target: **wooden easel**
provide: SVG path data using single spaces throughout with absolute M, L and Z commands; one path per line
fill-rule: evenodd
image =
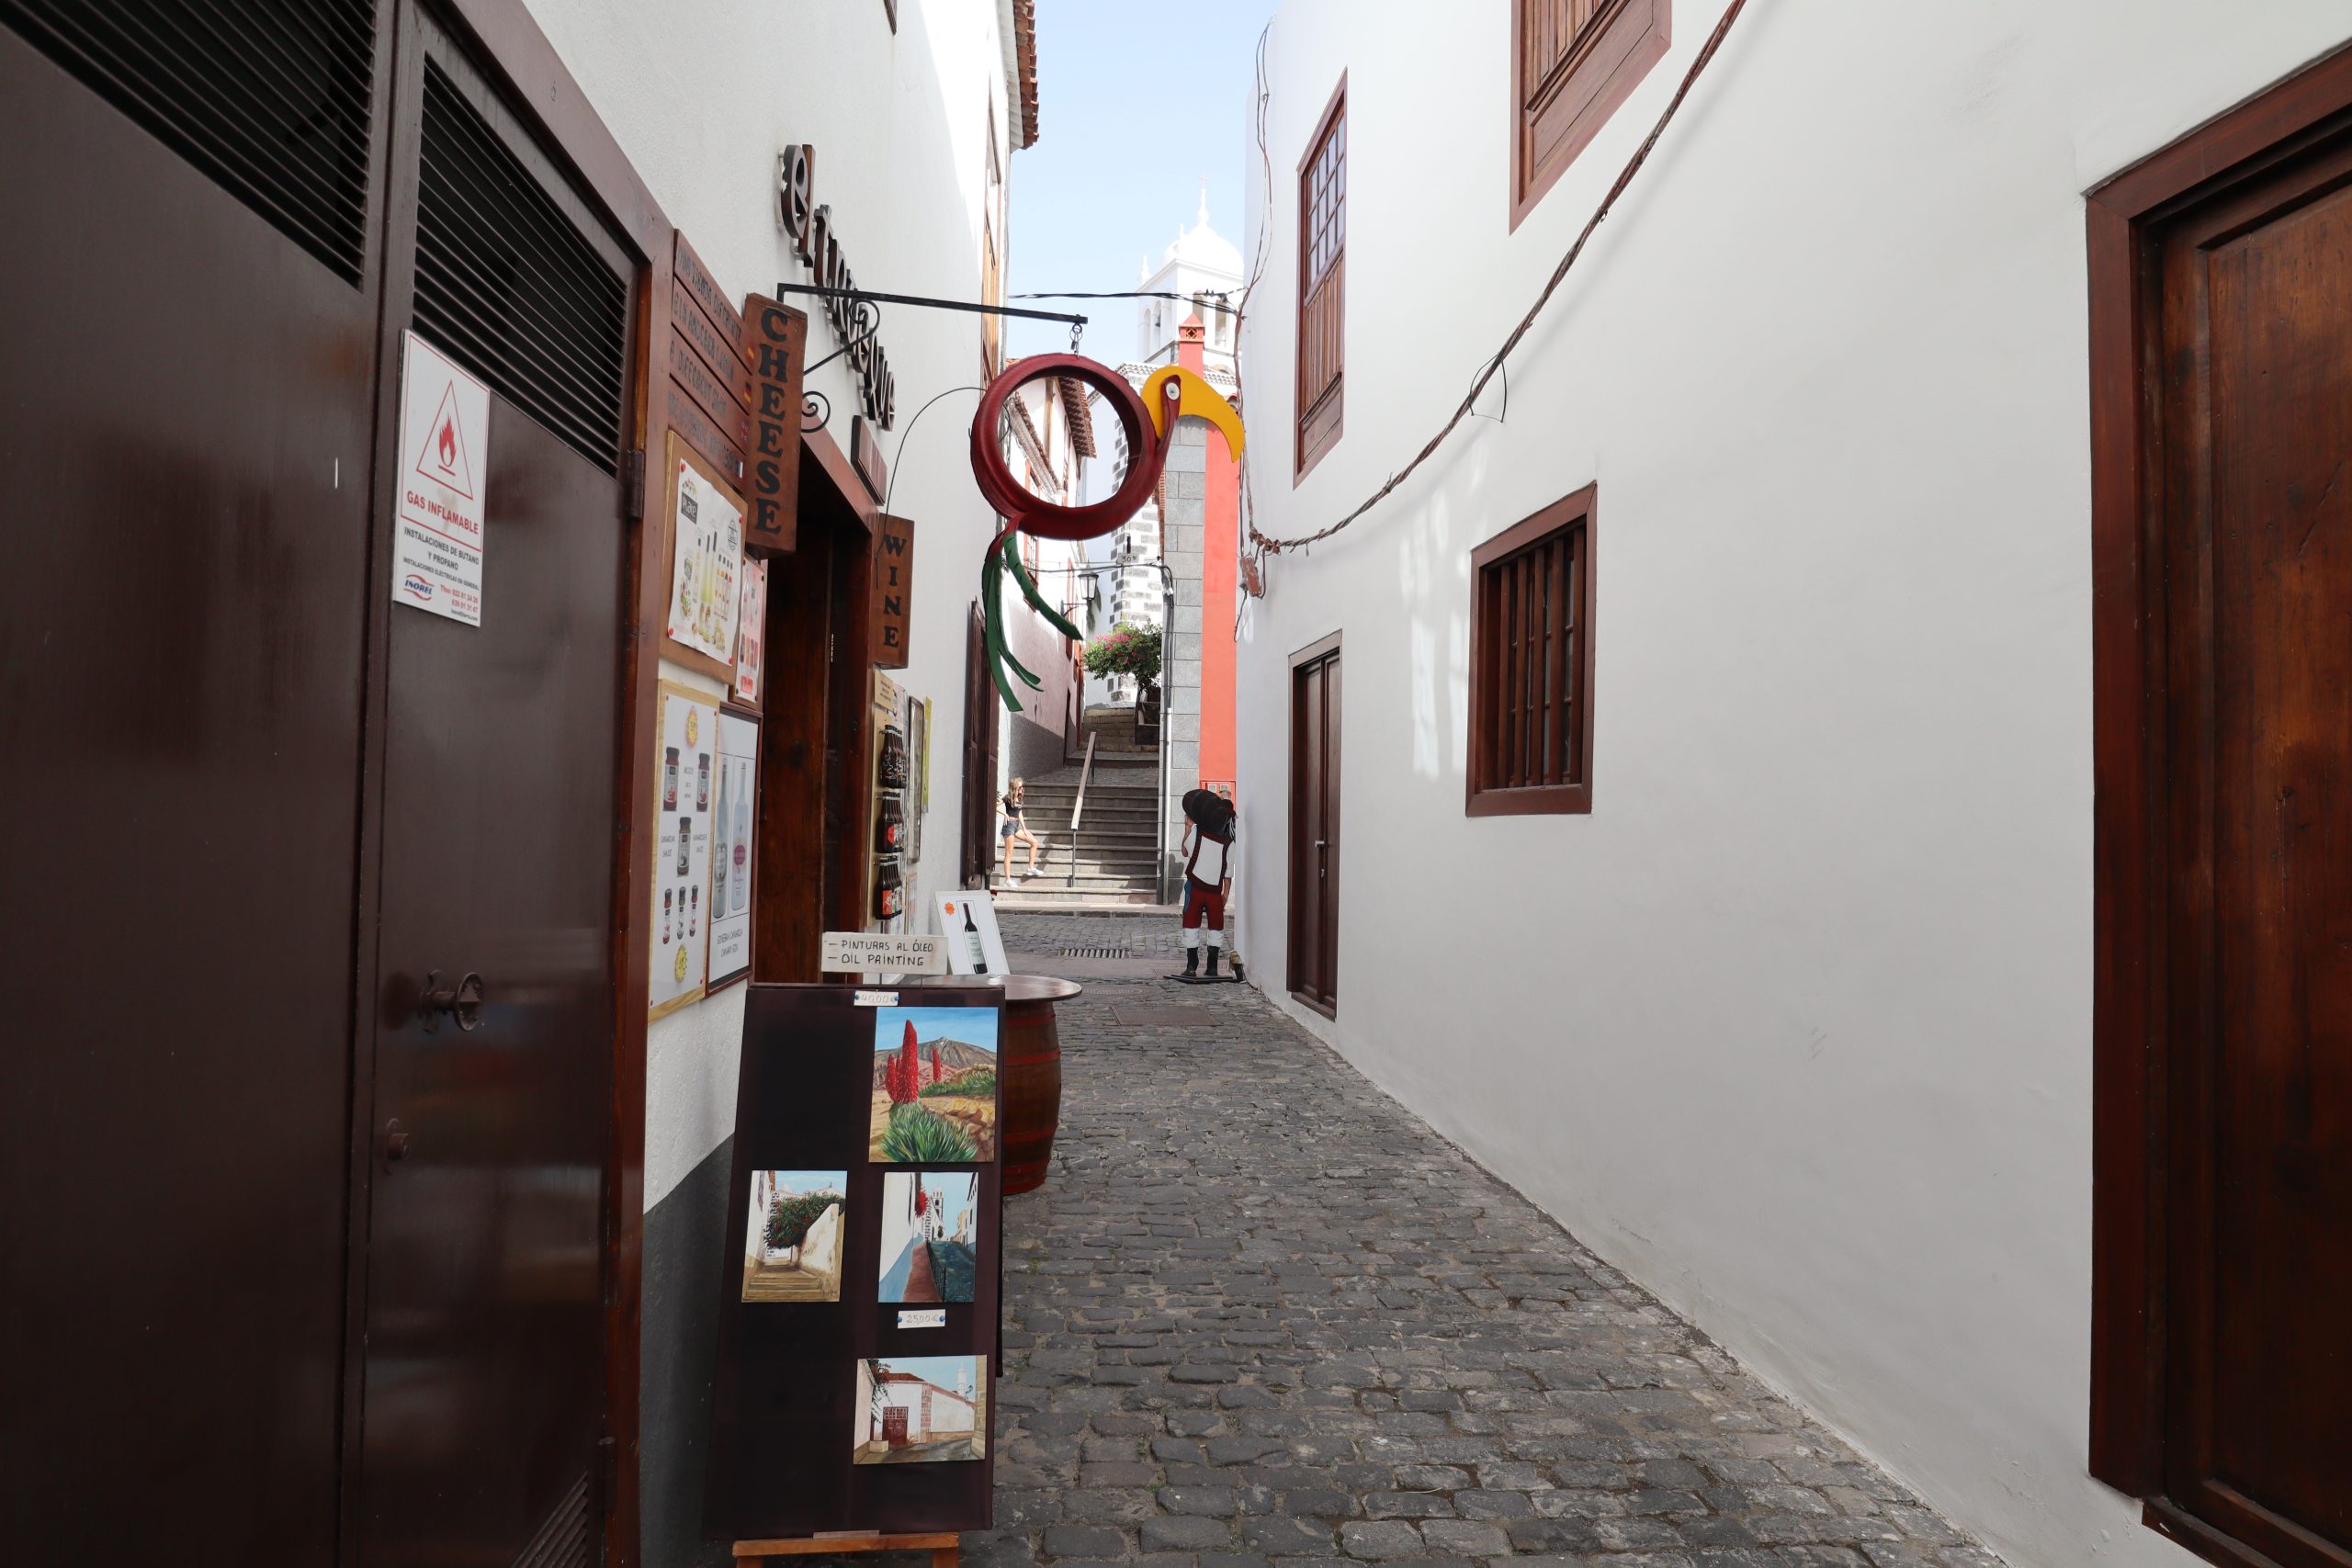
M 825 1554 L 929 1550 L 932 1554 L 932 1568 L 958 1568 L 960 1536 L 953 1532 L 900 1535 L 862 1534 L 735 1541 L 732 1554 L 738 1565 L 760 1563 L 773 1558 Z

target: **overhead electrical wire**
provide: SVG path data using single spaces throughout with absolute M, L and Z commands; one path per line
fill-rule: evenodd
M 1119 291 L 1040 291 L 1015 293 L 1008 298 L 1047 299 L 1159 299 L 1191 303 L 1221 312 L 1238 315 L 1240 308 L 1225 303 L 1230 290 L 1204 291 L 1197 296 L 1169 291 L 1148 290 L 1123 290 Z
M 1361 503 L 1329 525 L 1306 536 L 1281 540 L 1263 534 L 1250 519 L 1249 536 L 1262 556 L 1309 546 L 1338 534 L 1398 489 L 1473 412 L 1475 404 L 1530 330 L 1620 196 L 1626 189 L 1743 10 L 1747 0 L 1733 0 L 1651 130 L 1629 160 L 1528 310 L 1494 354 L 1485 360 L 1464 398 L 1447 420 L 1413 457 Z

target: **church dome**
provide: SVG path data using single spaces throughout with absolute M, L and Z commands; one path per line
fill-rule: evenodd
M 1181 231 L 1178 239 L 1164 252 L 1161 266 L 1179 263 L 1204 271 L 1227 275 L 1238 280 L 1243 273 L 1239 248 L 1210 227 L 1204 183 L 1194 225 Z

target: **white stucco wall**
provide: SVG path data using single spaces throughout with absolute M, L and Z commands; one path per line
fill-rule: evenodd
M 895 36 L 880 0 L 528 0 L 536 19 L 667 214 L 733 296 L 809 280 L 780 227 L 774 194 L 778 154 L 792 142 L 815 146 L 814 200 L 828 206 L 857 283 L 873 290 L 976 299 L 980 290 L 984 176 L 991 114 L 1009 177 L 1012 149 L 999 0 L 899 0 Z M 897 427 L 880 437 L 895 478 L 890 510 L 918 521 L 910 664 L 893 678 L 934 706 L 925 855 L 910 875 L 910 908 L 928 909 L 931 893 L 956 886 L 964 616 L 994 522 L 973 484 L 964 440 L 978 398 L 954 393 L 916 422 L 914 415 L 933 395 L 977 381 L 981 328 L 972 315 L 890 307 L 879 331 L 897 380 Z M 739 987 L 654 1022 L 649 1033 L 645 1201 L 649 1210 L 731 1132 L 744 991 Z M 808 378 L 832 400 L 831 433 L 846 451 L 858 398 L 843 360 Z M 838 347 L 820 308 L 786 297 L 809 309 L 811 360 Z M 662 677 L 716 691 L 716 683 L 663 662 Z
M 2352 35 L 2344 0 L 2217 6 L 2183 0 L 1984 0 L 1965 6 L 1758 0 L 1510 368 L 1508 423 L 1475 420 L 1397 496 L 1337 540 L 1272 562 L 1270 593 L 1249 611 L 1238 685 L 1243 800 L 1286 799 L 1287 654 L 1336 629 L 1344 635 L 1342 887 L 1338 1021 L 1295 1016 L 1598 1248 L 2018 1564 L 2188 1562 L 2086 1473 L 2090 1268 L 2092 787 L 2084 190 Z M 1271 272 L 1253 299 L 1243 359 L 1259 525 L 1277 536 L 1312 530 L 1352 506 L 1437 427 L 1564 252 L 1722 14 L 1721 0 L 1677 0 L 1671 52 L 1514 235 L 1508 228 L 1510 6 L 1457 7 L 1440 28 L 1397 0 L 1289 0 L 1272 28 L 1271 130 Z M 1485 537 L 1598 480 L 1594 814 L 1468 820 L 1464 812 L 1469 550 Z M 1301 486 L 1289 478 L 1296 204 L 1293 169 L 1343 69 L 1350 115 L 1346 434 Z M 1281 989 L 1285 825 L 1279 808 L 1252 817 L 1242 926 L 1256 976 Z

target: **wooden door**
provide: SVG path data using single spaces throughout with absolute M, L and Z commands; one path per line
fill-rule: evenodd
M 424 1562 L 586 1564 L 595 1554 L 598 1460 L 605 1412 L 602 1211 L 611 1134 L 612 884 L 625 541 L 620 448 L 634 264 L 569 192 L 559 169 L 428 25 L 401 88 L 422 138 L 403 146 L 415 177 L 414 227 L 395 236 L 413 258 L 413 328 L 491 387 L 486 451 L 470 456 L 486 486 L 481 625 L 475 626 L 399 604 L 385 615 L 380 829 L 372 974 L 374 1189 L 367 1220 L 357 1527 L 362 1568 Z M 399 447 L 397 402 L 384 412 L 387 504 L 414 456 Z M 434 998 L 480 976 L 478 1026 L 467 1028 L 466 998 Z M 464 213 L 503 215 L 495 226 L 452 220 Z
M 976 603 L 967 620 L 967 660 L 964 692 L 963 768 L 961 878 L 967 886 L 983 885 L 994 852 L 996 826 L 995 790 L 999 699 L 989 668 L 983 619 Z
M 1339 901 L 1340 768 L 1340 662 L 1336 637 L 1309 650 L 1294 663 L 1292 701 L 1291 812 L 1289 858 L 1288 988 L 1298 999 L 1327 1013 L 1336 1013 Z
M 0 7 L 0 294 L 12 303 L 0 357 L 0 460 L 15 483 L 0 602 L 0 937 L 11 979 L 0 1057 L 0 1220 L 8 1279 L 0 1311 L 0 1553 L 28 1563 L 120 1556 L 130 1519 L 166 1529 L 190 1559 L 302 1568 L 335 1561 L 360 712 L 379 281 L 368 173 L 382 120 L 368 106 L 381 46 L 368 6 L 241 4 L 206 13 L 207 77 L 178 55 L 152 69 L 144 22 L 119 7 Z M 301 165 L 237 164 L 244 128 L 271 147 L 311 66 L 329 98 L 300 132 L 317 158 Z
M 894 1404 L 886 1407 L 884 1413 L 883 1434 L 887 1446 L 894 1449 L 906 1447 L 910 1444 L 908 1407 Z
M 2165 1494 L 2200 1525 L 2288 1568 L 2352 1564 L 2352 137 L 2340 136 L 2229 186 L 2165 224 L 2153 256 L 2160 296 L 2161 496 L 2168 858 L 2165 1169 L 2168 1185 L 2163 1430 Z

